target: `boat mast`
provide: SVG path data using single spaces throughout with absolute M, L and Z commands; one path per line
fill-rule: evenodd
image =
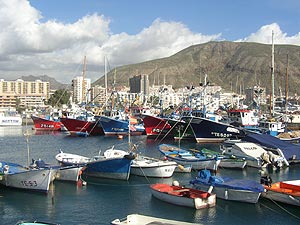
M 274 116 L 275 107 L 274 96 L 274 63 L 275 65 L 274 60 L 274 40 L 273 42 L 274 37 L 274 33 L 272 30 L 272 56 L 271 73 L 271 88 L 272 86 L 271 95 L 270 101 L 271 103 L 271 107 L 270 112 L 271 110 L 271 115 Z
M 85 79 L 86 67 L 86 56 L 84 56 L 84 66 L 82 76 L 82 102 L 86 101 L 85 98 L 86 93 L 85 92 L 85 85 L 86 87 L 85 83 Z
M 288 53 L 287 55 L 287 60 L 286 75 L 285 90 L 285 109 L 287 112 L 288 106 L 288 72 L 289 62 Z
M 107 60 L 105 56 L 104 57 L 104 65 L 105 63 L 104 68 L 105 82 L 105 98 L 107 102 L 107 94 L 108 90 L 106 89 L 108 88 L 107 85 L 108 87 L 107 82 Z

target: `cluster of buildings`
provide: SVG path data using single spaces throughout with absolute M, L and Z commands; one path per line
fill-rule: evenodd
M 222 93 L 220 86 L 211 85 L 207 85 L 196 87 L 183 87 L 174 91 L 171 85 L 150 85 L 148 75 L 139 75 L 129 78 L 129 87 L 111 87 L 109 88 L 97 85 L 92 87 L 91 83 L 91 79 L 81 76 L 75 77 L 72 81 L 71 95 L 70 103 L 91 103 L 104 105 L 109 97 L 117 98 L 119 102 L 124 103 L 140 105 L 147 103 L 161 107 L 165 109 L 171 106 L 177 106 L 184 102 L 195 108 L 201 107 L 204 103 L 213 110 L 217 110 L 221 104 L 238 104 L 241 99 L 247 102 L 257 102 L 262 103 L 266 100 L 265 89 L 255 87 L 245 90 L 246 94 L 241 97 L 241 95 L 235 95 L 231 93 Z M 41 108 L 45 107 L 46 103 L 55 90 L 50 90 L 50 83 L 39 80 L 31 81 L 24 81 L 20 79 L 13 81 L 6 81 L 0 78 L 0 108 Z

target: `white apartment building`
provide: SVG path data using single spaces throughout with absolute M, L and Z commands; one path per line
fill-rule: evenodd
M 0 79 L 0 107 L 18 107 L 16 106 L 27 108 L 44 106 L 46 101 L 49 99 L 50 95 L 49 96 L 50 90 L 50 82 L 44 82 L 40 80 L 32 81 L 23 81 L 22 79 L 18 79 L 15 81 L 7 81 L 3 79 Z
M 83 78 L 83 76 L 77 76 L 72 80 L 73 96 L 73 102 L 76 103 L 87 103 L 91 101 L 91 79 L 89 78 Z

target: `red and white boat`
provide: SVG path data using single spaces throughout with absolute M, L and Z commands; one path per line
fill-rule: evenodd
M 33 121 L 34 125 L 34 129 L 38 131 L 61 131 L 62 129 L 62 124 L 59 119 L 54 119 L 49 116 L 47 117 L 41 117 L 33 115 L 31 117 Z
M 171 125 L 169 124 L 167 119 L 162 117 L 155 116 L 143 114 L 142 117 L 146 134 L 149 137 L 155 137 L 153 138 L 160 137 L 172 137 L 174 136 Z
M 87 136 L 89 135 L 93 136 L 100 135 L 104 135 L 104 132 L 100 122 L 99 123 L 99 119 L 94 118 L 89 120 L 85 120 L 73 118 L 61 118 L 61 122 L 67 130 L 71 135 L 83 136 L 83 134 Z
M 163 201 L 173 204 L 181 206 L 190 207 L 197 209 L 207 208 L 212 207 L 214 207 L 216 203 L 216 195 L 208 192 L 194 189 L 190 188 L 182 187 L 178 185 L 170 185 L 162 183 L 156 183 L 158 184 L 154 184 L 150 185 L 151 191 L 153 196 Z

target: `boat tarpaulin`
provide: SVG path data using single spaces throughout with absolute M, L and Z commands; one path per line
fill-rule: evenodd
M 280 140 L 280 139 L 275 137 L 268 134 L 249 133 L 241 140 L 251 142 L 258 144 L 259 144 L 268 148 L 272 148 L 274 149 L 278 148 L 281 150 L 285 157 L 288 161 L 293 160 L 295 160 L 295 162 L 300 160 L 300 145 Z
M 204 185 L 218 187 L 237 190 L 246 190 L 256 192 L 262 192 L 264 191 L 264 187 L 259 183 L 253 180 L 241 179 L 235 179 L 230 177 L 220 176 L 212 176 L 208 170 L 201 170 L 203 171 L 199 171 L 198 176 L 197 178 L 189 182 L 193 185 L 199 183 Z

